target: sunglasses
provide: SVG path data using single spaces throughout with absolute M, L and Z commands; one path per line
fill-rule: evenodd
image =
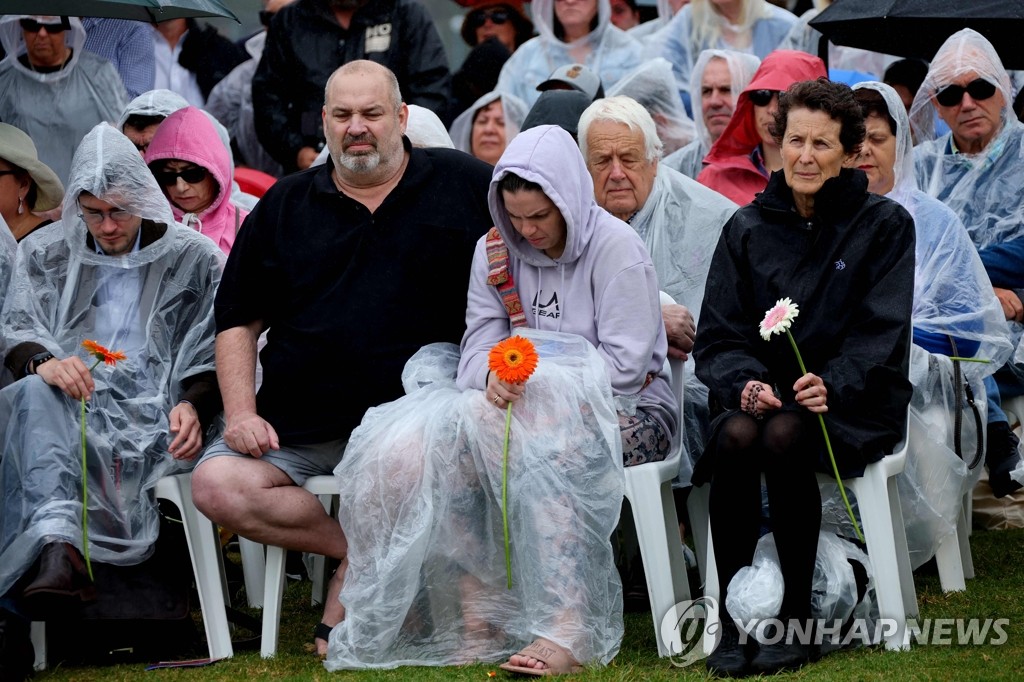
M 51 24 L 47 23 L 41 23 L 33 19 L 24 18 L 19 20 L 20 25 L 23 30 L 30 33 L 36 33 L 45 28 L 48 34 L 62 33 L 70 28 L 70 21 L 66 18 L 62 18 L 60 22 Z
M 482 27 L 489 18 L 494 25 L 501 25 L 511 20 L 510 14 L 507 10 L 501 9 L 495 9 L 491 10 L 483 10 L 472 16 L 470 23 L 474 29 Z
M 162 186 L 171 186 L 176 184 L 179 177 L 188 184 L 196 184 L 203 181 L 209 174 L 208 170 L 199 166 L 195 166 L 176 171 L 167 169 L 159 171 L 154 171 L 154 175 L 158 183 Z
M 747 94 L 749 99 L 755 106 L 767 106 L 775 95 L 777 95 L 778 91 L 766 89 L 760 89 L 748 92 Z
M 108 217 L 113 221 L 120 224 L 130 221 L 133 216 L 129 211 L 121 209 L 116 209 L 108 211 L 99 211 L 90 209 L 86 209 L 80 206 L 81 213 L 78 214 L 88 225 L 94 227 L 99 225 Z
M 935 94 L 935 98 L 940 105 L 947 107 L 956 106 L 962 102 L 963 95 L 966 91 L 974 100 L 985 100 L 990 98 L 996 93 L 996 86 L 987 80 L 982 78 L 978 78 L 963 86 L 953 84 L 947 86 Z

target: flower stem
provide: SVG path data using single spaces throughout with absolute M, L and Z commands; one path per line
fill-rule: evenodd
M 504 545 L 507 580 L 507 588 L 512 589 L 511 565 L 510 542 L 509 536 L 507 495 L 508 483 L 508 449 L 510 432 L 512 405 L 510 401 L 507 407 L 503 451 L 502 474 L 502 507 L 503 529 Z
M 950 356 L 949 359 L 953 361 L 970 362 L 986 364 L 991 364 L 991 360 L 982 358 L 975 358 L 954 356 Z
M 853 513 L 837 466 L 824 419 L 822 414 L 818 413 L 817 415 L 823 434 L 832 469 L 842 498 L 849 517 L 853 525 L 856 534 L 861 543 L 865 541 L 858 523 Z M 806 375 L 807 371 L 801 355 L 794 338 L 788 329 L 786 332 L 787 337 L 795 353 L 802 375 Z
M 88 489 L 86 443 L 86 404 L 84 396 L 80 401 L 81 407 L 80 412 L 82 457 L 81 462 L 82 468 L 82 550 L 87 570 L 90 580 L 94 580 L 91 566 L 88 535 Z M 90 369 L 90 374 L 101 363 L 98 358 Z

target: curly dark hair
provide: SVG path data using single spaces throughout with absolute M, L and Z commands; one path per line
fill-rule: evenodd
M 846 154 L 858 153 L 865 136 L 864 114 L 850 87 L 844 84 L 831 81 L 821 76 L 818 80 L 796 82 L 779 96 L 779 103 L 771 133 L 776 142 L 781 145 L 788 121 L 789 112 L 794 109 L 803 108 L 813 111 L 821 111 L 841 124 L 840 141 Z

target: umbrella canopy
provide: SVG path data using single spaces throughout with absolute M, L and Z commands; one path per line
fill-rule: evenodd
M 236 15 L 219 0 L 4 0 L 0 5 L 0 14 L 6 15 L 15 14 L 115 18 L 149 22 L 157 22 L 178 18 L 221 16 L 239 21 Z
M 1024 0 L 837 0 L 811 21 L 810 25 L 819 31 L 833 43 L 899 56 L 920 58 L 930 61 L 946 38 L 962 28 L 972 28 L 986 37 L 994 46 L 1007 69 L 1024 69 L 1024 50 L 1020 50 L 1021 36 L 1024 31 Z

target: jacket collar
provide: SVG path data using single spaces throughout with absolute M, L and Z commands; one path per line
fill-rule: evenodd
M 815 213 L 812 222 L 831 222 L 853 213 L 863 202 L 863 198 L 867 193 L 868 181 L 865 173 L 859 169 L 843 168 L 838 176 L 828 179 L 815 196 Z M 778 220 L 807 222 L 797 213 L 791 188 L 787 184 L 783 171 L 774 171 L 764 191 L 756 195 L 753 203 L 765 214 L 773 217 Z

